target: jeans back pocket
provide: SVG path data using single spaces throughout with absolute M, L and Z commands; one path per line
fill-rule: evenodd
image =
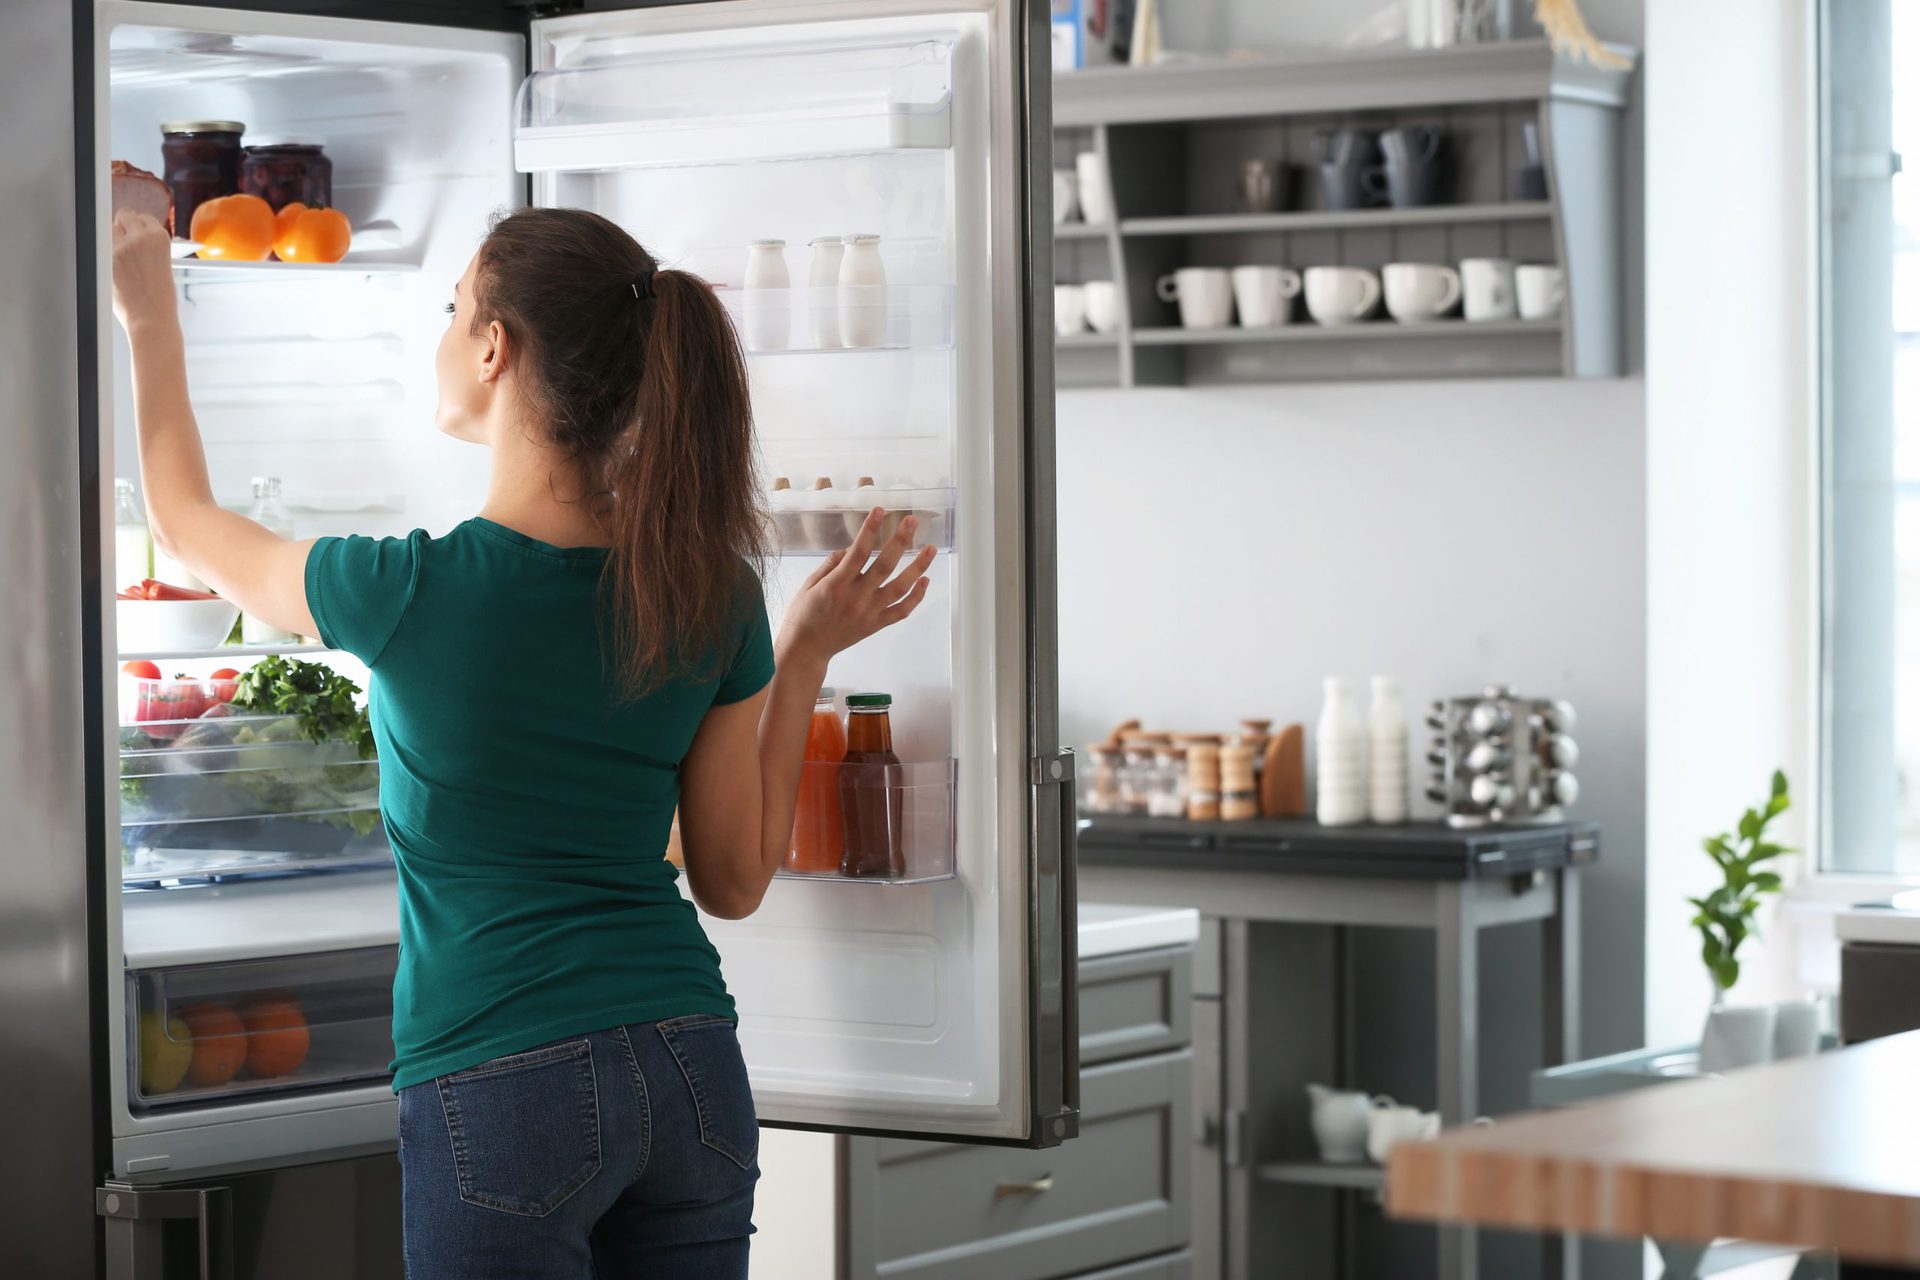
M 470 1204 L 533 1217 L 550 1214 L 598 1173 L 601 1159 L 597 1089 L 590 1044 L 583 1039 L 492 1060 L 471 1069 L 443 1077 L 436 1082 L 450 1134 L 460 1198 Z
M 759 1128 L 749 1080 L 733 1021 L 713 1015 L 691 1015 L 656 1023 L 660 1035 L 677 1062 L 690 1088 L 703 1144 L 723 1154 L 744 1170 L 751 1167 L 757 1155 Z

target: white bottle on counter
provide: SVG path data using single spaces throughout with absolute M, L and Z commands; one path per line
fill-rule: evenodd
M 785 254 L 786 242 L 780 239 L 750 240 L 744 278 L 744 321 L 746 344 L 751 351 L 772 351 L 788 349 L 789 344 L 791 313 L 791 280 Z
M 252 484 L 254 501 L 248 517 L 278 535 L 290 539 L 294 537 L 293 521 L 280 503 L 281 483 L 277 477 L 254 477 Z M 257 620 L 250 615 L 243 615 L 241 623 L 242 640 L 248 644 L 290 644 L 295 638 L 291 633 Z
M 845 246 L 843 236 L 820 236 L 810 241 L 806 310 L 811 328 L 812 345 L 817 348 L 834 348 L 840 345 L 837 291 Z
M 1385 676 L 1374 676 L 1371 683 L 1372 701 L 1368 719 L 1368 816 L 1373 823 L 1386 825 L 1402 823 L 1408 819 L 1408 726 L 1398 680 Z
M 1316 730 L 1317 820 L 1327 826 L 1355 825 L 1366 821 L 1368 806 L 1366 778 L 1367 730 L 1350 682 L 1342 677 L 1327 677 L 1324 681 L 1324 703 Z
M 846 236 L 838 279 L 838 296 L 841 343 L 848 348 L 868 348 L 882 346 L 886 339 L 887 305 L 886 272 L 880 252 L 880 237 L 872 233 Z
M 136 585 L 153 575 L 152 557 L 153 551 L 149 528 L 139 508 L 132 480 L 117 478 L 115 482 L 115 551 L 113 568 L 114 580 L 112 584 L 117 591 Z

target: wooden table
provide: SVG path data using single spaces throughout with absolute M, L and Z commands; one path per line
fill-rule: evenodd
M 1389 1213 L 1450 1223 L 1587 1234 L 1703 1241 L 1731 1237 L 1836 1251 L 1843 1256 L 1920 1267 L 1920 1031 L 1804 1059 L 1619 1095 L 1594 1103 L 1452 1132 L 1433 1142 L 1400 1147 L 1391 1154 L 1386 1184 Z

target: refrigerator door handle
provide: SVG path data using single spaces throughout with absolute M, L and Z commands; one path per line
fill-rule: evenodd
M 1077 899 L 1077 799 L 1073 750 L 1064 747 L 1050 755 L 1033 757 L 1031 764 L 1035 814 L 1043 813 L 1050 789 L 1059 808 L 1058 917 L 1046 911 L 1042 883 L 1046 870 L 1036 858 L 1030 899 L 1039 918 L 1032 929 L 1034 949 L 1032 957 L 1033 997 L 1044 1011 L 1046 979 L 1052 970 L 1048 957 L 1058 956 L 1059 1036 L 1057 1068 L 1047 1061 L 1048 1036 L 1035 1039 L 1033 1078 L 1037 1102 L 1033 1146 L 1050 1146 L 1077 1136 L 1080 1107 L 1080 1038 L 1078 1008 Z M 1052 1095 L 1057 1079 L 1057 1099 Z

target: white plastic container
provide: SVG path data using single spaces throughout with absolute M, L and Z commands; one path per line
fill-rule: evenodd
M 817 348 L 833 348 L 841 345 L 837 303 L 837 291 L 845 246 L 842 236 L 823 236 L 810 241 L 809 250 L 807 317 L 811 332 L 811 345 Z
M 135 585 L 152 576 L 152 560 L 153 550 L 149 528 L 139 510 L 132 481 L 122 478 L 115 481 L 115 532 L 114 587 L 116 591 Z
M 1371 684 L 1372 700 L 1368 718 L 1368 808 L 1370 821 L 1377 824 L 1399 824 L 1408 818 L 1408 726 L 1398 680 L 1384 676 L 1373 676 Z
M 880 253 L 880 236 L 867 233 L 847 236 L 837 280 L 841 344 L 850 348 L 868 348 L 882 346 L 886 337 L 886 271 Z
M 1327 826 L 1355 825 L 1365 821 L 1369 812 L 1366 779 L 1367 729 L 1350 682 L 1342 677 L 1324 678 L 1324 703 L 1316 730 L 1317 820 Z
M 749 241 L 744 278 L 745 297 L 744 302 L 745 338 L 748 349 L 756 351 L 786 350 L 789 345 L 791 310 L 790 306 L 791 280 L 785 256 L 786 242 L 777 238 Z

